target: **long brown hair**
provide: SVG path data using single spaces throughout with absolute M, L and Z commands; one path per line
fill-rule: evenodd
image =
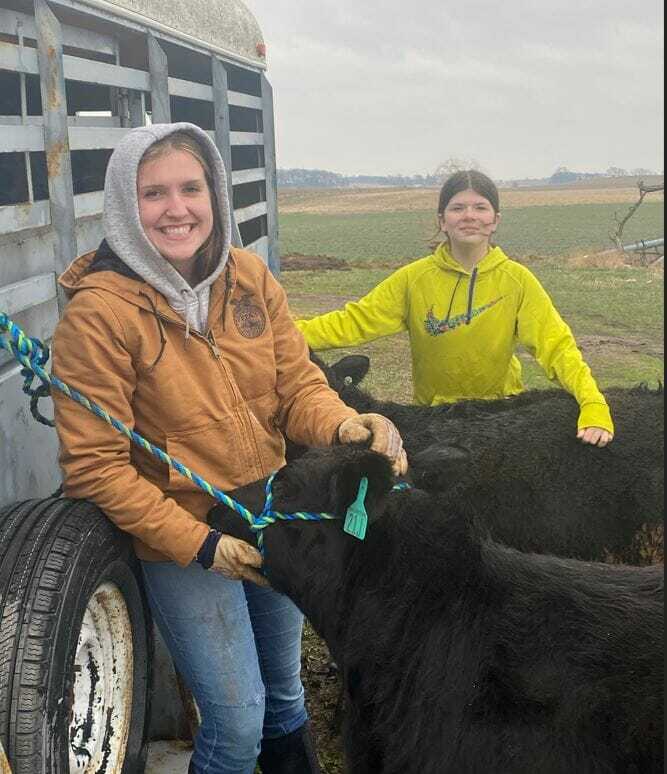
M 139 166 L 147 162 L 155 160 L 173 150 L 183 151 L 192 155 L 202 166 L 210 197 L 213 216 L 213 227 L 210 235 L 199 249 L 197 257 L 197 272 L 198 282 L 202 281 L 212 273 L 217 266 L 223 249 L 224 239 L 218 201 L 213 176 L 211 165 L 198 141 L 189 133 L 179 130 L 156 142 L 147 149 L 141 159 Z

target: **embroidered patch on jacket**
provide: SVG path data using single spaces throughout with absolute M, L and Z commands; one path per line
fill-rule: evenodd
M 491 302 L 470 312 L 470 319 L 467 314 L 463 314 L 447 319 L 438 319 L 433 312 L 433 306 L 429 311 L 425 323 L 426 332 L 432 336 L 437 336 L 454 330 L 466 324 L 471 320 L 479 316 L 497 304 L 503 297 L 499 297 Z
M 244 294 L 240 300 L 231 302 L 233 307 L 233 317 L 237 328 L 244 337 L 252 339 L 258 337 L 263 333 L 266 326 L 266 317 L 264 311 L 258 306 L 252 303 L 252 294 Z

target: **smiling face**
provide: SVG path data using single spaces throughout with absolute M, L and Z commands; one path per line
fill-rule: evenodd
M 471 246 L 476 245 L 488 245 L 490 238 L 497 228 L 500 218 L 500 214 L 496 212 L 488 199 L 472 190 L 468 189 L 457 194 L 451 198 L 440 217 L 440 224 L 443 232 L 447 234 L 452 244 Z
M 210 192 L 202 165 L 193 155 L 183 150 L 171 149 L 157 157 L 140 164 L 137 177 L 137 192 L 140 220 L 147 237 L 164 258 L 190 283 L 196 272 L 197 252 L 210 236 L 213 229 L 213 213 Z

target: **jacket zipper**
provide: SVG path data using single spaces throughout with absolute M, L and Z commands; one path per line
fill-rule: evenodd
M 222 351 L 217 345 L 212 329 L 209 329 L 209 333 L 205 336 L 197 331 L 191 331 L 191 336 L 199 339 L 205 342 L 216 360 L 223 375 L 230 387 L 233 396 L 236 402 L 239 407 L 244 407 L 245 411 L 241 409 L 237 412 L 242 425 L 245 429 L 248 438 L 252 439 L 252 445 L 254 449 L 256 461 L 258 462 L 257 469 L 261 475 L 264 467 L 263 461 L 251 423 L 248 416 L 243 415 L 249 413 L 250 411 L 241 395 L 235 382 L 227 371 L 222 356 Z M 157 316 L 165 322 L 175 325 L 183 330 L 186 330 L 186 325 L 181 323 L 163 315 L 158 312 Z
M 247 426 L 248 433 L 248 437 L 252 439 L 256 459 L 258 462 L 258 473 L 263 476 L 263 459 L 258 446 L 256 435 L 248 416 L 252 412 L 246 401 L 242 401 L 239 393 L 237 400 L 239 404 L 244 406 L 246 412 L 240 412 L 241 421 Z M 210 345 L 214 348 L 214 352 L 218 352 L 216 356 L 222 369 L 236 394 L 236 385 L 230 376 L 226 374 L 226 370 L 222 358 L 222 354 L 220 349 L 217 345 L 214 334 L 212 329 L 209 329 Z

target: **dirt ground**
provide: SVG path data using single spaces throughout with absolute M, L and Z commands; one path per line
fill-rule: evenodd
M 343 259 L 324 255 L 309 256 L 298 253 L 292 253 L 281 256 L 281 271 L 300 271 L 304 270 L 313 271 L 328 271 L 332 270 L 345 271 L 351 271 L 351 264 Z
M 316 740 L 319 758 L 324 774 L 343 774 L 344 770 L 343 764 L 342 741 L 340 733 L 342 721 L 341 684 L 337 671 L 332 664 L 330 655 L 326 646 L 314 632 L 310 626 L 306 623 L 302 646 L 302 679 L 305 687 L 308 710 Z

